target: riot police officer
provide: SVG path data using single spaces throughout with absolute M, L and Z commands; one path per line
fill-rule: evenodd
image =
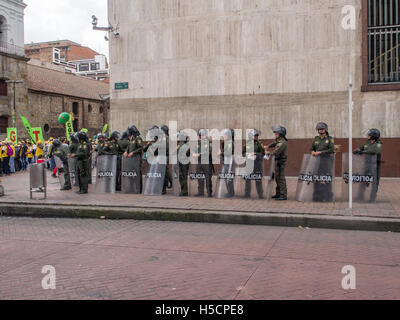
M 118 142 L 121 138 L 121 134 L 117 131 L 113 131 L 110 135 L 110 141 L 104 143 L 103 147 L 100 154 L 98 155 L 116 155 L 118 158 L 121 154 L 120 146 Z M 116 191 L 121 191 L 121 163 L 122 162 L 117 159 L 117 163 L 116 184 Z
M 166 194 L 166 188 L 172 188 L 172 177 L 169 168 L 169 129 L 167 125 L 164 125 L 160 128 L 164 135 L 163 140 L 165 144 L 166 152 L 166 167 L 165 178 L 164 183 L 163 190 L 162 194 Z
M 139 131 L 135 126 L 131 126 L 128 130 L 132 137 L 132 139 L 129 145 L 126 153 L 126 157 L 131 158 L 135 157 L 136 158 L 137 158 L 140 164 L 139 167 L 140 191 L 141 194 L 142 192 L 143 184 L 142 173 L 141 171 L 142 163 L 143 143 L 143 139 L 139 136 L 141 135 Z
M 77 136 L 79 140 L 79 144 L 76 153 L 71 155 L 72 158 L 77 158 L 78 181 L 80 190 L 76 193 L 81 194 L 88 194 L 88 186 L 89 176 L 88 178 L 89 170 L 89 164 L 90 150 L 89 141 L 87 136 L 85 132 L 78 132 Z
M 64 185 L 61 189 L 61 191 L 71 190 L 72 189 L 69 171 L 68 160 L 68 155 L 70 151 L 67 145 L 63 144 L 57 139 L 56 138 L 53 142 L 53 154 L 58 157 L 62 161 L 63 165 L 62 172 L 59 168 L 59 174 L 64 174 L 64 181 L 65 179 Z
M 318 175 L 322 176 L 326 176 L 330 175 L 332 179 L 333 171 L 334 151 L 334 139 L 329 135 L 328 128 L 328 124 L 321 122 L 317 124 L 316 129 L 319 135 L 314 138 L 311 148 L 311 152 L 314 157 L 319 157 L 321 158 L 317 172 Z M 313 201 L 320 202 L 328 202 L 333 200 L 332 183 L 316 181 L 314 187 Z
M 224 172 L 227 173 L 233 173 L 234 155 L 234 129 L 225 129 L 222 133 L 223 139 L 221 145 L 221 151 L 218 153 L 222 156 Z M 224 179 L 226 186 L 227 190 L 227 194 L 224 195 L 225 198 L 232 198 L 235 196 L 234 185 L 234 179 L 229 179 Z
M 367 131 L 368 140 L 358 149 L 354 151 L 354 154 L 362 154 L 375 155 L 377 156 L 376 171 L 376 183 L 372 183 L 372 188 L 370 202 L 375 202 L 376 200 L 378 190 L 380 181 L 381 170 L 381 166 L 382 160 L 381 161 L 382 151 L 382 147 L 383 143 L 380 139 L 381 135 L 380 131 L 374 128 Z M 372 163 L 366 163 L 366 174 L 373 173 L 373 169 L 376 165 Z M 361 200 L 363 193 L 365 189 L 365 185 L 362 185 L 359 191 L 360 193 L 358 196 Z
M 262 166 L 263 162 L 263 158 L 265 155 L 265 149 L 263 145 L 259 140 L 259 136 L 260 134 L 258 130 L 252 129 L 248 134 L 249 141 L 253 141 L 254 145 L 254 151 L 250 153 L 251 147 L 247 145 L 243 147 L 243 155 L 249 158 L 254 159 L 254 166 L 253 171 L 250 176 L 253 174 L 259 176 L 255 179 L 258 196 L 261 200 L 263 197 L 263 190 L 262 181 L 263 183 L 262 176 L 263 170 Z M 246 178 L 245 187 L 245 198 L 250 198 L 251 192 L 251 179 Z
M 202 174 L 205 176 L 205 180 L 208 197 L 212 197 L 212 176 L 213 172 L 212 155 L 212 146 L 210 141 L 207 135 L 207 130 L 201 128 L 198 133 L 200 139 L 197 146 L 197 153 L 193 155 L 196 158 L 198 158 L 198 162 L 196 174 Z M 204 179 L 198 179 L 198 194 L 194 195 L 197 197 L 204 197 Z M 207 162 L 209 163 L 202 163 Z
M 78 133 L 73 133 L 70 135 L 71 145 L 69 146 L 70 152 L 70 154 L 75 154 L 78 148 L 79 144 Z
M 177 150 L 178 154 L 179 174 L 179 182 L 181 187 L 181 191 L 179 195 L 179 196 L 183 197 L 187 197 L 188 195 L 188 176 L 190 164 L 190 161 L 187 163 L 182 162 L 183 159 L 180 159 L 180 154 L 181 150 L 184 150 L 184 148 L 188 148 L 185 154 L 187 158 L 187 160 L 190 160 L 190 154 L 189 139 L 188 135 L 184 132 L 183 131 L 178 134 L 178 143 Z
M 275 156 L 275 171 L 276 191 L 275 195 L 271 197 L 279 201 L 283 200 L 287 200 L 287 187 L 285 175 L 285 171 L 287 160 L 287 143 L 288 139 L 286 137 L 287 132 L 285 127 L 279 126 L 273 129 L 276 141 L 267 147 L 273 149 L 272 151 L 268 151 L 267 154 Z

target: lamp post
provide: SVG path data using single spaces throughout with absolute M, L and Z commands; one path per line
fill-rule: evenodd
M 16 90 L 15 85 L 18 84 L 24 83 L 24 81 L 20 80 L 6 80 L 6 83 L 11 84 L 13 84 L 13 102 L 12 115 L 13 127 L 16 127 Z

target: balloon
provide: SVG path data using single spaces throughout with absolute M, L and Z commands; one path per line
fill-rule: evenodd
M 70 119 L 70 115 L 67 113 L 65 112 L 61 114 L 60 115 L 58 119 L 58 122 L 61 124 L 66 124 Z

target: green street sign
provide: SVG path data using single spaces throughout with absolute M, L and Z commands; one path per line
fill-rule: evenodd
M 115 83 L 115 90 L 121 90 L 128 89 L 129 87 L 129 86 L 128 82 L 123 82 L 119 83 Z

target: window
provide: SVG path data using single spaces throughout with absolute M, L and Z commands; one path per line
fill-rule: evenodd
M 88 107 L 88 112 L 91 113 L 92 111 L 92 105 L 89 104 Z
M 4 16 L 0 16 L 0 41 L 5 42 L 7 42 L 7 33 L 6 26 L 7 22 Z
M 79 114 L 79 104 L 77 102 L 73 102 L 73 114 L 76 116 L 80 115 Z
M 0 96 L 5 96 L 9 95 L 7 93 L 7 82 L 6 84 L 5 80 L 0 80 Z
M 98 63 L 91 63 L 90 66 L 91 71 L 95 71 L 100 69 L 100 64 Z
M 89 64 L 87 63 L 83 63 L 85 64 L 79 64 L 79 72 L 82 72 L 89 71 Z
M 364 17 L 364 24 L 367 23 L 367 35 L 367 39 L 368 55 L 367 54 L 368 61 L 368 77 L 366 82 L 364 78 L 364 84 L 375 84 L 400 83 L 400 0 L 365 0 L 364 5 L 367 5 L 367 17 Z
M 7 133 L 8 123 L 8 116 L 0 116 L 0 134 L 5 134 Z
M 99 113 L 102 114 L 104 113 L 104 109 L 102 105 L 99 109 Z

